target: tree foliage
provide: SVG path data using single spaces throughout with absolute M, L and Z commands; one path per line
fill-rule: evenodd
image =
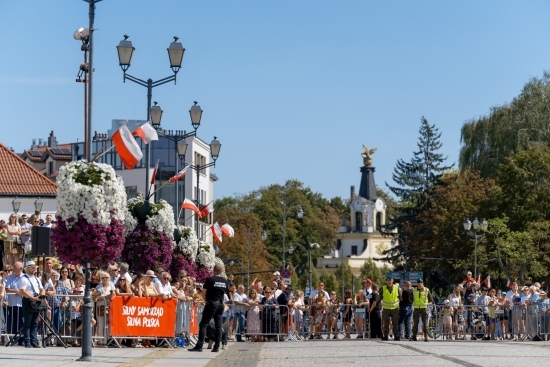
M 520 95 L 514 99 L 511 103 L 491 108 L 490 113 L 486 116 L 474 119 L 463 125 L 461 132 L 461 139 L 462 147 L 460 153 L 459 164 L 461 169 L 472 169 L 480 171 L 484 177 L 496 177 L 500 165 L 509 156 L 533 145 L 550 146 L 550 74 L 545 72 L 542 78 L 532 78 L 524 87 Z
M 330 249 L 335 247 L 337 229 L 341 222 L 341 214 L 348 208 L 344 205 L 344 200 L 338 197 L 328 200 L 296 180 L 289 180 L 283 185 L 275 184 L 252 191 L 248 194 L 237 197 L 223 198 L 216 201 L 214 206 L 216 219 L 220 224 L 227 222 L 235 228 L 235 237 L 222 244 L 220 256 L 223 260 L 232 257 L 246 260 L 248 255 L 247 248 L 247 228 L 251 228 L 253 248 L 251 252 L 251 265 L 255 263 L 253 271 L 272 271 L 276 269 L 280 270 L 282 263 L 283 223 L 283 200 L 286 204 L 285 256 L 287 263 L 293 268 L 298 266 L 303 269 L 307 269 L 307 252 L 295 245 L 293 254 L 288 253 L 289 244 L 296 243 L 306 247 L 308 242 L 320 244 L 320 248 L 312 251 L 312 259 L 316 259 L 319 255 L 328 253 Z M 306 270 L 298 278 L 305 287 L 305 281 L 308 277 Z M 266 242 L 261 242 L 261 234 L 264 229 L 268 233 Z M 260 278 L 264 283 L 269 280 L 271 274 L 266 273 Z M 302 207 L 304 214 L 302 219 L 297 217 L 298 207 Z M 238 261 L 233 267 L 241 267 Z M 247 262 L 243 267 L 247 269 Z

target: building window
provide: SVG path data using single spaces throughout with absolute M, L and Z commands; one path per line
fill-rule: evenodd
M 361 212 L 356 212 L 356 225 L 355 232 L 362 232 L 362 223 L 363 219 L 362 214 Z
M 358 254 L 357 247 L 358 246 L 355 245 L 351 246 L 351 255 L 353 256 L 357 256 Z
M 206 164 L 206 157 L 198 153 L 195 153 L 195 166 L 205 166 Z M 204 175 L 204 170 L 202 170 L 201 171 Z
M 48 164 L 48 175 L 52 175 L 55 171 L 54 170 L 54 163 L 53 161 L 49 161 Z

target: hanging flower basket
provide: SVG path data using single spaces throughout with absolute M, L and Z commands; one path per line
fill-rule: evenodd
M 117 176 L 112 166 L 93 162 L 78 161 L 66 164 L 60 168 L 57 180 L 57 203 L 58 211 L 56 217 L 58 223 L 56 227 L 52 228 L 51 237 L 53 246 L 57 254 L 62 261 L 71 263 L 105 265 L 119 257 L 124 245 L 125 218 L 127 213 L 126 206 L 126 193 L 122 179 Z

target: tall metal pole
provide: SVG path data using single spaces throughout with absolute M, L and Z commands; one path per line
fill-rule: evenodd
M 146 167 L 145 173 L 146 187 L 145 185 L 146 191 L 146 198 L 150 197 L 149 196 L 150 176 L 149 178 L 150 158 L 150 145 L 154 142 L 152 141 L 148 144 L 146 144 L 145 161 L 145 169 Z M 147 81 L 147 121 L 150 121 L 151 106 L 152 100 L 152 96 L 153 80 L 149 78 Z
M 344 299 L 344 292 L 345 288 L 344 279 L 344 262 L 343 249 L 343 245 L 341 245 L 341 250 L 340 248 L 341 256 L 341 261 L 342 273 L 341 271 L 342 279 L 342 299 Z
M 308 249 L 307 247 L 308 255 L 308 259 L 309 277 L 309 281 L 310 291 L 311 293 L 312 281 L 312 276 L 311 259 L 311 246 L 308 242 Z
M 179 201 L 179 197 L 178 186 L 179 180 L 177 180 L 173 183 L 175 183 L 175 200 L 174 217 L 176 225 L 178 225 L 178 215 L 179 209 L 178 211 Z M 176 177 L 179 171 L 178 168 L 178 145 L 176 139 L 174 139 L 175 153 L 175 157 L 174 155 L 175 161 L 175 175 Z
M 200 201 L 199 196 L 200 192 L 199 188 L 200 180 L 200 176 L 199 178 L 201 168 L 199 164 L 198 163 L 195 167 L 196 171 L 196 204 L 199 209 L 200 209 Z M 201 235 L 199 233 L 199 219 L 196 215 L 195 217 L 196 233 L 198 238 L 201 238 Z
M 82 323 L 83 321 L 82 330 L 82 344 L 81 356 L 77 361 L 92 361 L 92 313 L 93 305 L 91 296 L 90 285 L 90 263 L 88 262 L 85 269 L 85 291 L 83 301 L 83 308 Z
M 247 269 L 247 289 L 250 289 L 250 260 L 251 242 L 251 234 L 249 226 L 247 229 L 248 233 L 248 250 Z
M 477 282 L 477 239 L 478 241 L 477 231 L 475 231 L 474 236 L 474 278 Z
M 286 204 L 283 200 L 282 202 L 283 208 L 283 220 L 282 224 L 283 228 L 282 247 L 282 266 L 283 270 L 286 266 L 285 255 L 285 246 L 286 226 Z
M 89 58 L 88 71 L 88 96 L 87 127 L 87 131 L 85 135 L 87 136 L 85 151 L 86 157 L 90 160 L 92 156 L 91 150 L 92 144 L 91 140 L 92 134 L 92 101 L 93 79 L 93 74 L 94 70 L 93 65 L 94 41 L 93 43 L 94 36 L 95 4 L 102 0 L 83 0 L 89 3 L 89 53 L 88 60 Z
M 89 4 L 89 54 L 88 58 L 89 62 L 88 66 L 87 91 L 87 130 L 85 134 L 87 137 L 85 144 L 85 151 L 86 157 L 90 160 L 92 156 L 91 150 L 92 142 L 92 108 L 93 74 L 94 70 L 93 65 L 94 41 L 94 36 L 95 4 L 102 0 L 84 0 Z M 85 286 L 83 310 L 82 345 L 80 361 L 91 361 L 92 351 L 92 308 L 93 308 L 90 289 L 90 264 L 89 261 L 86 265 L 85 278 Z

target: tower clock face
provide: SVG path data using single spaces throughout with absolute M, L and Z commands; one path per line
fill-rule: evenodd
M 361 200 L 358 199 L 353 202 L 353 208 L 357 211 L 362 211 L 363 207 L 363 204 Z

